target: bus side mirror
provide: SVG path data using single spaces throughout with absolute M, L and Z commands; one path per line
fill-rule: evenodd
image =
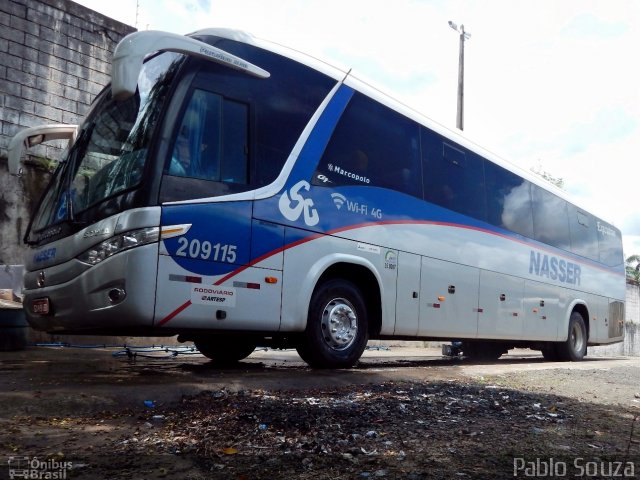
M 8 165 L 10 174 L 18 176 L 22 173 L 22 169 L 20 165 L 24 151 L 32 147 L 51 140 L 69 140 L 72 144 L 75 139 L 78 125 L 50 124 L 25 129 L 17 133 L 10 141 L 8 148 Z

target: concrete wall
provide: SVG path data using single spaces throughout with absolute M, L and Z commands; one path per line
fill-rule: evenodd
M 640 285 L 637 284 L 627 283 L 626 301 L 625 310 L 625 320 L 640 325 Z
M 606 346 L 588 347 L 588 356 L 640 356 L 640 286 L 636 284 L 627 283 L 625 313 L 625 342 Z
M 48 172 L 52 165 L 51 159 L 57 159 L 63 144 L 59 142 L 53 145 L 39 146 L 30 151 L 30 166 L 26 166 L 22 178 L 9 176 L 6 161 L 8 144 L 12 136 L 22 128 L 51 123 L 76 124 L 86 112 L 90 103 L 110 79 L 112 53 L 119 40 L 136 29 L 67 0 L 0 0 L 0 264 L 20 264 L 25 251 L 21 241 L 31 212 L 48 179 Z

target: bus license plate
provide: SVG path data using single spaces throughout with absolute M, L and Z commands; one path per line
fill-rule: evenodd
M 50 305 L 49 298 L 40 298 L 32 300 L 32 309 L 33 313 L 41 315 L 48 315 L 50 311 Z

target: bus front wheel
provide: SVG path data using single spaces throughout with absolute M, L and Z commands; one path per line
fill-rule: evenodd
M 334 279 L 326 282 L 317 287 L 312 297 L 307 318 L 307 326 L 297 346 L 297 350 L 302 359 L 313 368 L 350 368 L 360 359 L 368 340 L 368 320 L 366 304 L 358 287 L 349 281 L 338 279 Z
M 194 340 L 194 344 L 200 353 L 210 359 L 215 365 L 231 365 L 249 356 L 255 349 L 258 343 L 253 339 L 248 337 L 221 335 L 203 335 Z

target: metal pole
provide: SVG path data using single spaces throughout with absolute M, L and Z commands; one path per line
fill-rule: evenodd
M 470 38 L 470 34 L 464 30 L 464 25 L 457 26 L 453 21 L 449 21 L 449 26 L 453 29 L 459 32 L 460 43 L 459 48 L 459 63 L 458 82 L 457 105 L 456 127 L 463 131 L 464 103 L 464 43 L 466 39 Z
M 457 117 L 456 124 L 458 129 L 463 130 L 463 121 L 464 99 L 464 43 L 465 39 L 464 30 L 464 25 L 461 25 L 460 30 L 459 60 L 458 85 L 457 108 Z

